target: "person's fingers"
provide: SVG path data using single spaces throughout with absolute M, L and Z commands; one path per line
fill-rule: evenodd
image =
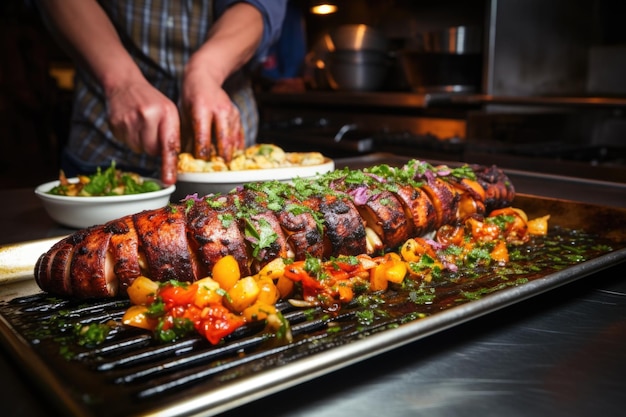
M 137 121 L 136 127 L 138 130 L 141 149 L 144 153 L 153 156 L 157 156 L 162 147 L 159 142 L 161 137 L 160 127 L 164 120 L 167 120 L 167 116 L 163 117 L 156 109 L 150 109 L 142 115 L 143 117 Z
M 180 114 L 180 132 L 181 152 L 193 154 L 195 150 L 194 147 L 195 140 L 194 136 L 194 132 L 190 117 L 187 111 L 182 111 Z
M 232 144 L 231 157 L 238 150 L 243 150 L 245 146 L 245 141 L 243 127 L 241 121 L 240 113 L 235 106 L 235 112 L 231 113 L 232 120 L 230 125 L 231 129 L 230 131 Z
M 141 135 L 139 129 L 130 129 L 129 126 L 132 126 L 133 121 L 129 119 L 127 114 L 125 118 L 115 117 L 111 117 L 109 121 L 110 128 L 113 135 L 116 139 L 126 144 L 134 153 L 141 153 L 143 149 L 141 143 Z
M 223 112 L 216 115 L 215 122 L 215 134 L 218 152 L 218 153 L 226 162 L 230 162 L 236 150 L 243 149 L 244 145 L 243 133 L 239 113 L 235 107 L 233 112 Z
M 233 154 L 236 150 L 243 150 L 245 146 L 245 142 L 243 128 L 241 121 L 241 116 L 237 107 L 234 107 L 234 112 L 230 113 L 231 120 L 230 124 L 231 128 L 230 132 L 232 137 L 233 151 L 232 149 Z
M 208 115 L 197 114 L 192 108 L 191 114 L 194 139 L 194 154 L 196 158 L 204 160 L 209 160 L 212 154 L 211 135 L 212 120 L 209 113 Z
M 125 143 L 134 152 L 139 154 L 144 153 L 153 156 L 159 155 L 160 145 L 158 137 L 159 133 L 158 129 L 162 118 L 178 117 L 177 112 L 173 112 L 167 108 L 159 108 L 155 106 L 139 110 L 127 111 L 121 114 L 117 113 L 110 117 L 110 125 L 113 135 L 119 140 Z
M 228 163 L 232 158 L 232 146 L 230 138 L 229 125 L 228 117 L 225 113 L 221 113 L 216 115 L 215 122 L 215 139 L 217 147 L 218 155 L 222 157 Z
M 239 127 L 237 131 L 236 146 L 237 149 L 242 150 L 245 148 L 245 139 L 243 127 L 240 121 L 239 122 Z
M 177 130 L 180 124 L 177 106 L 168 98 L 153 86 L 146 82 L 134 82 L 109 92 L 107 98 L 108 121 L 112 132 L 118 140 L 126 144 L 129 149 L 138 154 L 144 153 L 153 156 L 159 156 L 165 150 L 171 150 L 172 146 L 164 146 L 163 129 L 169 132 L 173 122 Z M 179 146 L 180 139 L 178 131 L 173 141 Z
M 158 133 L 162 159 L 161 172 L 161 180 L 166 185 L 170 185 L 175 183 L 177 178 L 177 169 L 178 155 L 180 151 L 180 123 L 178 117 L 172 117 L 168 118 L 163 118 L 159 124 Z

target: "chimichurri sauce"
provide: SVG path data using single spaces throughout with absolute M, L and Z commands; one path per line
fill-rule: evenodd
M 355 316 L 362 329 L 375 327 L 379 329 L 393 327 L 403 323 L 427 317 L 438 312 L 479 299 L 510 287 L 516 287 L 595 258 L 626 246 L 626 243 L 618 243 L 579 231 L 555 228 L 546 236 L 535 236 L 526 244 L 509 247 L 510 261 L 504 266 L 494 265 L 460 269 L 456 272 L 445 271 L 431 282 L 417 281 L 406 279 L 403 284 L 392 287 L 384 294 L 364 294 L 357 298 Z M 363 313 L 364 308 L 368 313 Z

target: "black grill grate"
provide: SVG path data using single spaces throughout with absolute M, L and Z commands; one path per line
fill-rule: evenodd
M 577 222 L 594 232 L 608 231 L 611 239 L 562 231 L 546 238 L 580 249 L 586 246 L 585 263 L 560 264 L 554 257 L 541 249 L 548 241 L 521 249 L 536 272 L 523 273 L 515 272 L 524 263 L 509 265 L 508 273 L 479 274 L 467 279 L 448 279 L 432 285 L 434 301 L 425 303 L 412 301 L 411 288 L 396 288 L 382 297 L 374 296 L 371 305 L 352 303 L 333 316 L 319 309 L 302 310 L 284 302 L 277 305 L 292 327 L 293 343 L 282 344 L 266 331 L 262 323 L 254 323 L 241 327 L 221 344 L 214 346 L 200 336 L 165 344 L 157 343 L 148 331 L 117 325 L 104 342 L 94 348 L 63 343 L 70 328 L 76 324 L 119 322 L 130 303 L 126 300 L 104 300 L 76 301 L 51 298 L 41 294 L 0 302 L 0 341 L 5 342 L 23 367 L 29 371 L 50 401 L 71 414 L 93 417 L 127 417 L 157 412 L 173 416 L 199 412 L 210 414 L 232 408 L 283 388 L 442 330 L 601 270 L 626 259 L 626 238 L 623 227 L 626 211 L 576 205 L 561 201 L 523 200 L 531 210 L 536 201 L 540 212 L 548 212 L 560 223 Z M 62 354 L 67 347 L 75 354 L 68 360 Z M 479 298 L 468 298 L 468 294 L 481 294 Z
M 266 332 L 262 322 L 245 325 L 226 338 L 225 343 L 214 346 L 199 336 L 164 344 L 156 342 L 148 331 L 122 326 L 115 326 L 103 343 L 91 348 L 78 346 L 72 335 L 72 326 L 113 321 L 119 322 L 129 304 L 126 300 L 80 302 L 53 298 L 41 294 L 15 299 L 0 306 L 0 313 L 9 322 L 13 332 L 26 339 L 30 346 L 63 381 L 80 385 L 74 400 L 85 408 L 85 415 L 106 416 L 130 415 L 152 409 L 155 405 L 176 400 L 176 393 L 209 390 L 227 382 L 235 381 L 257 372 L 291 363 L 317 352 L 324 351 L 397 324 L 401 316 L 384 317 L 369 325 L 364 325 L 355 318 L 359 307 L 346 308 L 336 315 L 328 315 L 319 308 L 303 310 L 284 302 L 277 306 L 290 324 L 293 342 L 288 344 L 277 342 L 271 333 Z M 64 356 L 67 348 L 71 351 L 71 358 Z M 108 404 L 106 408 L 99 407 L 104 403 Z

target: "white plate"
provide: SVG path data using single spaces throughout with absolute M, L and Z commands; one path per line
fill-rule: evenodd
M 227 193 L 238 186 L 245 183 L 276 180 L 279 181 L 288 181 L 298 178 L 308 178 L 334 170 L 335 165 L 333 159 L 325 158 L 325 162 L 321 164 L 302 166 L 231 171 L 209 172 L 179 172 L 177 182 L 177 191 L 175 197 L 179 199 L 195 193 L 202 195 L 213 193 Z
M 35 190 L 35 194 L 41 199 L 45 209 L 52 219 L 63 225 L 75 228 L 84 228 L 99 224 L 103 224 L 109 221 L 145 210 L 165 207 L 169 202 L 170 197 L 176 188 L 174 185 L 150 192 L 136 194 L 109 196 L 78 197 L 49 194 L 48 191 L 59 184 L 58 180 L 39 185 Z M 69 178 L 69 182 L 77 182 L 79 178 Z M 162 185 L 159 181 L 150 178 L 143 179 L 154 181 Z
M 304 178 L 313 176 L 320 173 L 324 173 L 334 169 L 334 161 L 325 157 L 325 162 L 321 164 L 291 167 L 270 168 L 232 171 L 206 172 L 178 172 L 178 181 L 187 182 L 225 184 L 275 180 L 288 180 L 299 177 Z

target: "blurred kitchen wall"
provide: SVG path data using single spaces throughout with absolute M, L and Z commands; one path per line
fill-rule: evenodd
M 67 134 L 70 104 L 69 93 L 60 86 L 56 78 L 51 75 L 51 69 L 55 62 L 69 61 L 49 36 L 31 2 L 16 0 L 3 0 L 0 4 L 0 184 L 1 188 L 30 187 L 54 179 L 58 174 L 59 149 Z

